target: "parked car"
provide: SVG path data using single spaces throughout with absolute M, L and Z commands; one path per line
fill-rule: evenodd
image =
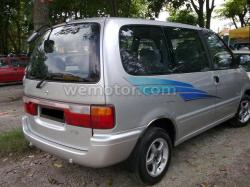
M 223 122 L 229 120 L 234 127 L 241 127 L 247 125 L 250 117 L 249 103 L 250 99 L 250 82 L 246 72 L 238 66 L 238 61 L 233 56 L 231 51 L 216 34 L 209 30 L 188 25 L 148 20 L 119 18 L 94 18 L 75 21 L 53 27 L 47 30 L 37 41 L 24 81 L 24 104 L 26 112 L 22 119 L 23 131 L 30 144 L 66 159 L 71 163 L 75 163 L 94 168 L 109 166 L 126 160 L 130 169 L 134 171 L 140 180 L 146 184 L 154 184 L 161 180 L 169 167 L 173 147 Z
M 25 68 L 28 62 L 28 57 L 22 56 L 1 56 L 0 59 L 0 84 L 16 83 L 21 82 L 22 82 L 25 72 Z
M 245 70 L 248 74 L 249 78 L 250 76 L 250 50 L 237 50 L 233 51 L 234 55 L 239 58 L 240 64 L 243 69 L 245 69 Z
M 248 50 L 250 49 L 249 46 L 250 45 L 249 42 L 240 42 L 233 44 L 233 49 L 238 50 L 245 50 L 243 49 Z

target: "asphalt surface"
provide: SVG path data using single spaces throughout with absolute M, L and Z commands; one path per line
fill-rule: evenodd
M 166 175 L 160 183 L 154 186 L 160 187 L 167 186 L 172 187 L 179 186 L 216 187 L 214 186 L 228 187 L 250 187 L 250 124 L 247 127 L 234 129 L 229 127 L 228 123 L 224 123 L 180 145 L 174 149 L 172 162 Z M 123 164 L 101 169 L 92 169 L 77 165 L 72 165 L 61 159 L 34 148 L 30 153 L 16 156 L 13 154 L 0 158 L 0 186 L 86 186 L 90 187 L 101 186 L 124 186 L 128 187 L 139 186 L 132 178 L 130 173 L 124 168 Z M 22 105 L 22 85 L 15 85 L 11 86 L 0 86 L 0 134 L 22 125 L 20 120 L 23 112 Z

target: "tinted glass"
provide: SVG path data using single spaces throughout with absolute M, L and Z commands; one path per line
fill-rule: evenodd
M 125 26 L 121 28 L 119 35 L 120 35 L 120 53 L 123 66 L 126 72 L 130 74 L 137 75 L 148 75 L 161 74 L 165 74 L 170 72 L 169 67 L 169 62 L 167 56 L 167 49 L 165 43 L 164 36 L 160 27 L 148 26 Z
M 198 33 L 196 30 L 185 29 L 179 28 L 166 28 L 165 31 L 166 35 L 168 38 L 173 51 L 174 61 L 173 68 L 172 66 L 172 71 L 178 73 L 183 73 L 196 72 L 205 71 L 209 70 L 209 64 L 206 55 L 206 53 L 203 46 Z
M 5 59 L 0 59 L 0 68 L 7 67 L 9 66 Z
M 27 63 L 26 61 L 18 59 L 12 59 L 11 61 L 11 65 L 13 65 L 15 67 L 26 67 Z
M 220 38 L 216 35 L 212 33 L 207 33 L 205 36 L 206 42 L 207 40 L 208 47 L 212 57 L 214 69 L 227 69 L 231 67 L 232 65 L 232 56 L 231 54 Z
M 239 56 L 240 60 L 240 64 L 245 70 L 249 72 L 250 70 L 250 54 L 238 54 L 235 56 Z
M 61 81 L 80 82 L 98 82 L 100 74 L 99 51 L 99 41 L 100 29 L 99 24 L 95 23 L 82 23 L 80 24 L 72 24 L 59 27 L 53 29 L 48 31 L 41 37 L 37 43 L 34 51 L 31 57 L 31 62 L 28 68 L 27 74 L 27 78 L 34 79 L 44 79 L 44 77 L 49 80 Z

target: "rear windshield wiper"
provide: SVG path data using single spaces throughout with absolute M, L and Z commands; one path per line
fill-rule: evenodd
M 51 74 L 47 74 L 42 80 L 40 80 L 36 86 L 36 88 L 40 88 L 38 89 L 42 88 L 42 85 L 44 82 L 45 81 L 50 78 L 51 78 Z

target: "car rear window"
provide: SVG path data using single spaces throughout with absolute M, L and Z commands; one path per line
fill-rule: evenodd
M 38 40 L 34 50 L 31 56 L 30 63 L 27 70 L 27 79 L 45 79 L 54 81 L 73 82 L 97 82 L 100 77 L 100 64 L 99 60 L 100 42 L 100 25 L 97 23 L 82 23 L 80 24 L 70 24 L 54 28 L 49 30 Z

